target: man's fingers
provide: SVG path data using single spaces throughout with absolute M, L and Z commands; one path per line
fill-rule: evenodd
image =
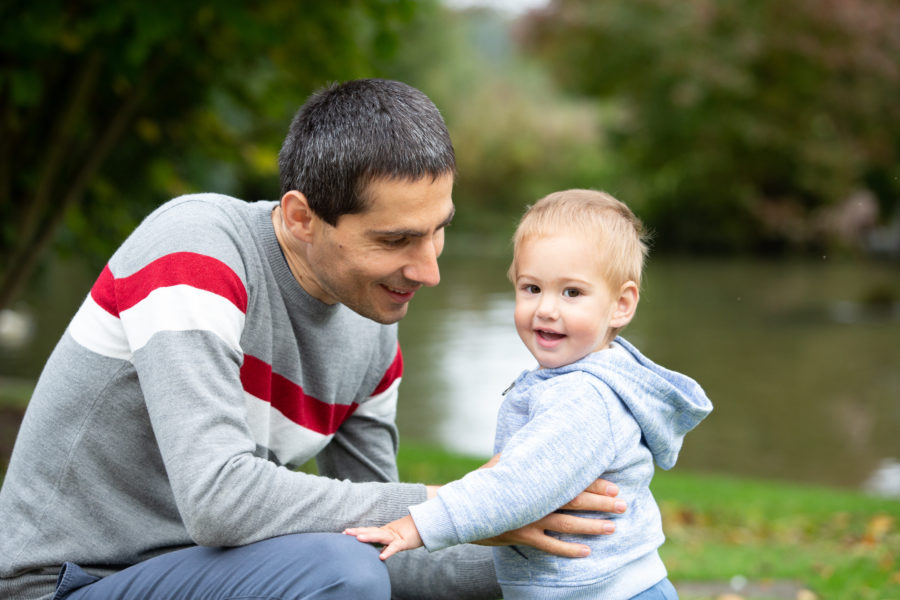
M 533 530 L 534 533 L 525 536 L 524 543 L 539 550 L 558 556 L 572 558 L 581 558 L 590 555 L 590 548 L 586 545 L 564 542 L 556 538 L 549 536 L 538 530 Z
M 489 539 L 481 540 L 475 543 L 488 546 L 509 545 L 526 545 L 559 556 L 576 558 L 586 556 L 590 553 L 589 547 L 581 544 L 564 542 L 554 537 L 547 535 L 546 530 L 560 533 L 598 535 L 609 534 L 615 532 L 615 525 L 611 521 L 581 517 L 565 514 L 553 513 L 544 517 L 536 522 Z
M 624 501 L 611 497 L 599 495 L 585 491 L 579 494 L 572 501 L 561 507 L 562 509 L 613 513 L 618 514 L 623 513 L 627 510 L 627 506 Z
M 568 558 L 583 558 L 591 553 L 591 549 L 583 544 L 576 544 L 572 542 L 565 542 L 554 537 L 547 535 L 544 530 L 534 527 L 526 530 L 522 529 L 522 542 L 527 545 L 551 554 Z M 546 516 L 534 525 L 542 524 L 548 518 Z
M 619 488 L 614 484 L 603 479 L 598 479 L 591 483 L 585 491 L 596 494 L 613 497 L 617 496 L 619 492 Z
M 536 523 L 543 529 L 561 533 L 595 535 L 610 534 L 615 531 L 615 524 L 611 521 L 598 519 L 594 519 L 559 513 L 553 513 L 541 519 Z

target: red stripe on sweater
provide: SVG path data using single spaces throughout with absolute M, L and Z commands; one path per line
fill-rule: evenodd
M 403 361 L 400 346 L 398 342 L 396 355 L 391 365 L 389 366 L 382 379 L 376 387 L 372 394 L 373 396 L 383 392 L 391 386 L 393 382 L 402 376 L 403 368 Z
M 189 252 L 178 252 L 163 256 L 150 263 L 130 276 L 116 279 L 107 265 L 103 270 L 91 289 L 91 296 L 98 305 L 117 318 L 119 313 L 137 304 L 156 289 L 178 285 L 185 285 L 214 293 L 228 300 L 246 314 L 248 301 L 246 289 L 237 274 L 223 262 L 210 256 Z
M 286 417 L 295 423 L 313 431 L 326 435 L 334 434 L 340 426 L 358 407 L 356 403 L 349 405 L 332 405 L 305 394 L 301 386 L 272 371 L 271 366 L 258 358 L 245 354 L 240 376 L 245 391 L 269 403 Z
M 106 311 L 116 317 L 119 317 L 115 294 L 115 280 L 110 270 L 108 265 L 106 265 L 91 289 L 90 294 L 96 303 Z

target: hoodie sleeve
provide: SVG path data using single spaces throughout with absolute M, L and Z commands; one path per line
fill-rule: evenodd
M 618 401 L 607 388 L 600 394 L 587 374 L 575 372 L 554 378 L 542 385 L 541 397 L 532 405 L 530 421 L 512 436 L 504 448 L 501 459 L 495 467 L 475 471 L 441 488 L 436 498 L 409 508 L 427 549 L 432 551 L 453 545 L 487 538 L 532 522 L 556 510 L 586 488 L 616 458 L 616 448 L 608 403 Z

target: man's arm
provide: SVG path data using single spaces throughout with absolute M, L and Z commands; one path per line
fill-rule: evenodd
M 343 423 L 330 443 L 316 457 L 318 472 L 322 476 L 340 480 L 346 479 L 356 482 L 398 482 L 396 455 L 398 439 L 396 427 L 392 421 L 364 415 L 354 415 Z
M 377 375 L 380 379 L 368 397 L 359 406 L 352 416 L 342 423 L 331 442 L 315 457 L 320 475 L 336 479 L 346 479 L 356 482 L 397 482 L 399 478 L 397 470 L 396 456 L 398 447 L 398 434 L 396 424 L 398 393 L 403 371 L 402 353 L 394 335 L 384 331 L 382 335 L 382 349 L 385 363 Z

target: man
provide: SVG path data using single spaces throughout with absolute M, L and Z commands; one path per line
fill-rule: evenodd
M 184 196 L 153 212 L 114 253 L 46 364 L 24 418 L 0 496 L 0 597 L 33 599 L 200 598 L 428 598 L 491 598 L 500 595 L 488 550 L 480 546 L 462 546 L 449 553 L 417 554 L 388 563 L 391 578 L 374 549 L 338 532 L 352 525 L 387 523 L 434 494 L 434 488 L 397 482 L 395 410 L 402 365 L 395 327 L 418 288 L 439 283 L 437 260 L 454 210 L 451 196 L 455 165 L 452 145 L 437 108 L 420 92 L 396 81 L 362 80 L 331 87 L 312 96 L 295 117 L 279 157 L 282 201 L 249 203 L 214 194 Z M 584 550 L 546 535 L 544 529 L 604 533 L 607 522 L 556 515 L 483 544 L 527 544 L 567 556 Z M 599 481 L 595 493 L 581 494 L 578 507 L 612 512 L 616 503 Z M 289 469 L 315 456 L 320 477 Z

